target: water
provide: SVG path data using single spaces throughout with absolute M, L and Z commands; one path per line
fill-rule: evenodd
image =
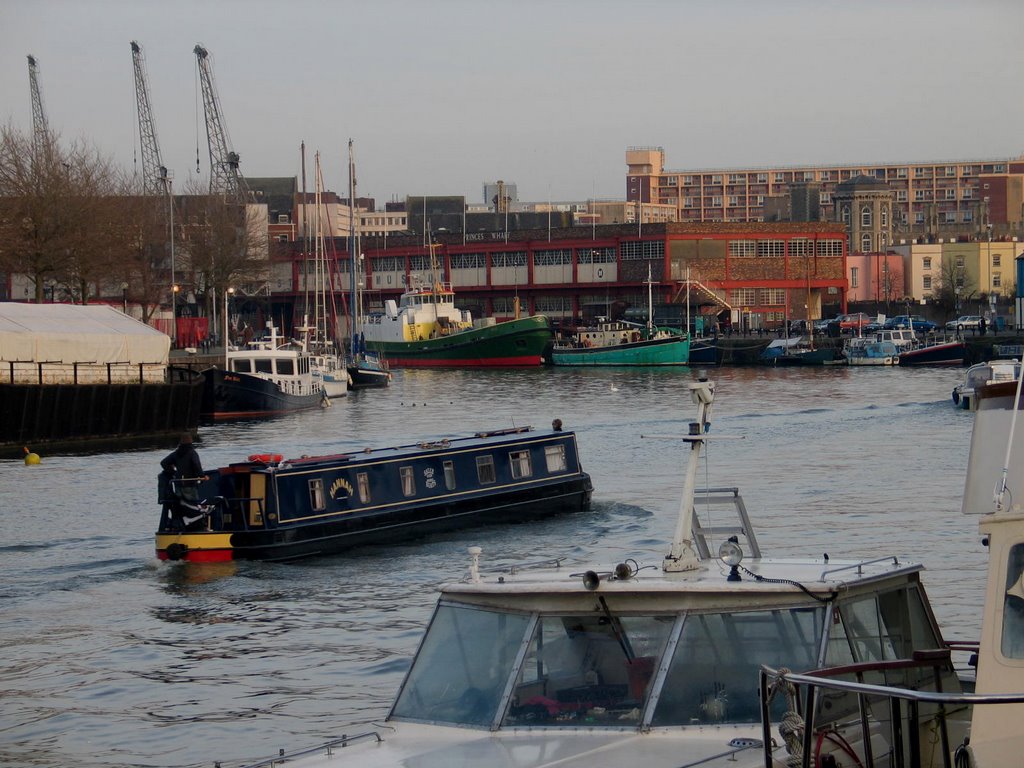
M 515 371 L 399 371 L 390 390 L 355 393 L 326 411 L 295 414 L 278 420 L 203 427 L 200 455 L 208 468 L 254 453 L 326 453 L 527 424 L 546 426 L 556 417 L 578 432 L 581 458 L 595 486 L 593 511 L 528 525 L 491 527 L 296 564 L 245 563 L 209 566 L 159 564 L 153 557 L 158 461 L 171 449 L 74 457 L 45 455 L 40 466 L 0 460 L 0 644 L 0 764 L 7 766 L 211 766 L 216 759 L 230 766 L 321 742 L 385 714 L 435 601 L 437 584 L 462 576 L 471 544 L 484 548 L 484 566 L 560 555 L 603 566 L 630 556 L 646 564 L 658 564 L 674 528 L 685 458 L 682 444 L 639 436 L 681 433 L 695 412 L 684 386 L 695 374 L 687 370 L 580 370 L 546 369 Z M 740 486 L 766 555 L 913 556 L 926 564 L 925 583 L 948 639 L 977 639 L 986 555 L 977 536 L 977 520 L 958 514 L 972 419 L 950 403 L 950 391 L 963 375 L 960 370 L 743 368 L 710 371 L 719 386 L 711 434 L 745 434 L 745 439 L 713 442 L 700 484 Z

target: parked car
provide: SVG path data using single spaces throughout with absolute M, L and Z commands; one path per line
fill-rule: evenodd
M 851 332 L 861 330 L 872 322 L 872 317 L 862 312 L 857 313 L 841 315 L 837 318 L 839 322 L 840 329 L 844 332 Z
M 946 330 L 956 331 L 971 330 L 976 330 L 980 329 L 981 321 L 981 316 L 960 316 L 954 320 L 948 321 L 945 325 Z
M 881 330 L 885 327 L 883 323 L 876 320 L 869 323 L 863 327 L 862 332 L 865 334 L 869 334 Z
M 887 319 L 883 327 L 888 330 L 899 329 L 909 329 L 912 327 L 914 331 L 925 333 L 934 331 L 938 328 L 937 324 L 919 315 L 900 315 Z
M 820 335 L 827 334 L 829 324 L 836 322 L 834 318 L 824 318 L 813 321 L 812 326 L 815 334 Z

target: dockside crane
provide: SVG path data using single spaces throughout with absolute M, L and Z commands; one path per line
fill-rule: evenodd
M 226 130 L 221 116 L 220 101 L 214 84 L 208 51 L 198 44 L 193 48 L 198 62 L 211 166 L 210 189 L 211 194 L 221 194 L 234 199 L 241 204 L 247 202 L 248 190 L 245 181 L 239 169 L 239 155 L 230 149 Z
M 38 79 L 38 65 L 34 56 L 30 54 L 27 57 L 28 62 L 33 122 L 33 151 L 36 158 L 40 158 L 40 154 L 49 151 L 50 143 L 50 136 L 48 123 L 44 109 Z
M 146 71 L 142 50 L 135 40 L 131 42 L 137 100 L 137 109 L 140 133 L 143 183 L 144 193 L 151 195 L 168 194 L 168 172 L 162 161 L 153 118 Z

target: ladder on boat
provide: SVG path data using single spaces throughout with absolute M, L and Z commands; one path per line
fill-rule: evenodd
M 732 536 L 742 537 L 746 542 L 750 557 L 761 558 L 761 553 L 745 505 L 737 487 L 717 487 L 694 490 L 693 506 L 691 511 L 693 543 L 701 560 L 717 558 L 717 552 L 712 553 L 708 543 L 709 539 L 721 542 Z M 700 516 L 700 512 L 706 512 L 705 516 L 709 521 L 718 519 L 720 515 L 715 514 L 715 510 L 725 509 L 727 517 L 730 509 L 738 523 L 703 525 Z

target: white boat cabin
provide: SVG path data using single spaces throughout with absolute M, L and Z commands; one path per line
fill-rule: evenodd
M 384 313 L 371 314 L 364 319 L 362 329 L 367 342 L 404 342 L 421 341 L 453 334 L 472 328 L 473 324 L 470 312 L 457 309 L 454 303 L 454 291 L 449 283 L 435 283 L 407 290 L 402 295 L 398 304 L 392 299 L 386 300 Z
M 295 395 L 305 395 L 322 390 L 322 381 L 314 370 L 311 357 L 304 345 L 281 337 L 272 323 L 267 322 L 268 337 L 250 342 L 242 349 L 229 349 L 226 353 L 225 370 L 229 372 L 249 374 L 271 382 L 282 392 Z

